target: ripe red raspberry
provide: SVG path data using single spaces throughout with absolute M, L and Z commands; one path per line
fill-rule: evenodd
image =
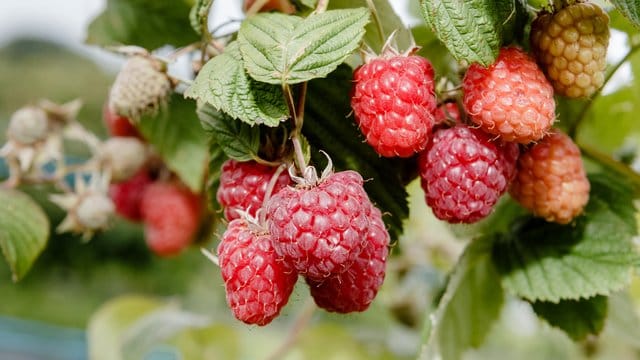
M 265 325 L 272 321 L 286 304 L 297 280 L 297 273 L 274 252 L 271 236 L 268 231 L 259 229 L 257 225 L 251 224 L 244 219 L 235 219 L 229 223 L 217 250 L 221 272 L 225 285 L 227 302 L 237 319 L 249 324 Z
M 258 10 L 265 12 L 274 10 L 282 12 L 287 14 L 291 14 L 295 12 L 295 7 L 290 0 L 269 0 Z M 253 0 L 245 0 L 244 2 L 243 9 L 246 13 L 253 5 L 257 1 Z
M 114 203 L 117 213 L 127 219 L 136 222 L 141 221 L 142 219 L 141 207 L 142 195 L 147 186 L 151 184 L 153 181 L 147 169 L 141 169 L 137 174 L 125 181 L 111 184 L 109 190 L 109 195 Z
M 108 132 L 111 136 L 134 137 L 141 139 L 143 138 L 137 129 L 131 122 L 128 118 L 121 116 L 117 115 L 113 110 L 109 109 L 108 104 L 105 104 L 103 108 L 103 120 L 107 128 Z
M 518 173 L 511 186 L 510 193 L 522 206 L 530 210 L 537 216 L 542 217 L 549 221 L 565 224 L 570 222 L 582 212 L 589 199 L 590 185 L 585 172 L 579 149 L 568 136 L 560 132 L 556 131 L 547 136 L 524 152 L 518 161 Z
M 447 102 L 438 106 L 435 112 L 434 117 L 435 125 L 450 123 L 459 123 L 461 120 L 461 115 L 458 106 L 455 102 Z
M 324 281 L 319 282 L 307 279 L 312 296 L 319 307 L 331 312 L 344 313 L 365 311 L 373 300 L 384 280 L 385 274 L 386 259 L 388 254 L 389 235 L 386 229 L 379 209 L 372 207 L 369 217 L 370 225 L 366 238 L 366 245 L 351 267 L 343 273 L 329 278 Z
M 167 256 L 177 254 L 191 243 L 199 228 L 202 209 L 200 196 L 191 192 L 181 184 L 166 182 L 156 182 L 148 186 L 143 194 L 141 205 L 141 211 L 145 227 L 145 238 L 150 249 L 160 256 Z
M 453 223 L 473 223 L 487 216 L 500 197 L 507 189 L 510 182 L 514 176 L 519 149 L 517 144 L 495 140 L 479 129 L 470 128 L 463 125 L 459 125 L 455 127 L 436 131 L 428 147 L 419 157 L 420 175 L 427 203 L 438 218 Z
M 250 215 L 254 216 L 257 210 L 262 207 L 267 187 L 277 168 L 267 166 L 259 164 L 254 161 L 240 162 L 233 160 L 228 160 L 222 165 L 220 179 L 220 184 L 217 191 L 217 200 L 224 208 L 225 218 L 229 221 L 241 217 L 237 210 L 248 211 Z M 274 194 L 284 187 L 291 183 L 290 177 L 285 170 L 278 177 L 273 190 Z
M 572 98 L 589 97 L 604 84 L 604 71 L 606 67 L 606 54 L 610 34 L 608 25 L 609 17 L 599 6 L 593 3 L 577 3 L 568 6 L 553 14 L 545 12 L 541 13 L 532 24 L 530 40 L 533 52 L 557 93 Z
M 513 141 L 525 144 L 542 138 L 553 124 L 555 117 L 555 104 L 553 96 L 553 89 L 534 60 L 521 50 L 517 48 L 502 48 L 495 62 L 487 68 L 475 63 L 470 66 L 463 80 L 462 86 L 464 91 L 463 104 L 472 121 L 488 133 L 500 136 L 504 141 Z
M 413 55 L 408 56 L 400 55 L 387 56 L 383 55 L 369 61 L 354 71 L 354 87 L 352 91 L 351 105 L 357 122 L 367 141 L 378 154 L 387 157 L 409 157 L 425 148 L 434 123 L 433 114 L 436 107 L 433 67 L 427 59 Z
M 372 205 L 363 187 L 363 179 L 356 171 L 344 171 L 329 175 L 313 185 L 299 185 L 295 187 L 284 187 L 267 202 L 267 212 L 269 229 L 274 238 L 274 249 L 301 274 L 313 280 L 319 281 L 347 270 L 362 250 L 370 223 L 368 219 L 369 210 Z

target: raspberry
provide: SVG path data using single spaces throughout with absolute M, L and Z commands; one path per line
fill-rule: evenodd
M 147 153 L 145 144 L 136 138 L 130 137 L 113 137 L 106 140 L 102 145 L 100 149 L 99 158 L 103 165 L 111 171 L 112 180 L 116 182 L 126 180 L 132 177 L 145 163 L 147 159 Z
M 447 102 L 438 106 L 435 112 L 434 117 L 435 124 L 437 125 L 449 123 L 459 123 L 461 120 L 461 115 L 458 106 L 455 102 Z
M 166 103 L 172 90 L 173 86 L 165 71 L 164 64 L 148 56 L 142 56 L 138 55 L 130 58 L 124 65 L 118 75 L 110 91 L 108 107 L 114 110 L 115 114 L 137 121 L 143 116 L 148 115 L 155 115 L 162 105 Z
M 145 225 L 145 238 L 150 249 L 159 255 L 164 256 L 177 254 L 191 243 L 199 228 L 202 209 L 200 197 L 180 184 L 165 182 L 156 182 L 148 186 L 143 194 L 140 209 Z
M 517 48 L 502 48 L 495 62 L 486 69 L 477 63 L 470 66 L 463 80 L 462 86 L 464 91 L 463 104 L 472 121 L 488 133 L 500 136 L 504 141 L 513 141 L 521 143 L 528 143 L 542 138 L 550 128 L 555 118 L 555 104 L 553 96 L 553 89 L 533 59 L 521 50 Z
M 369 217 L 370 225 L 366 238 L 366 245 L 351 267 L 343 273 L 329 278 L 322 282 L 306 280 L 310 287 L 311 294 L 318 306 L 330 312 L 344 313 L 365 311 L 373 300 L 384 280 L 386 260 L 388 253 L 389 235 L 386 229 L 379 209 L 372 207 Z
M 220 184 L 217 191 L 217 200 L 224 208 L 225 218 L 229 221 L 241 217 L 237 210 L 248 211 L 251 216 L 255 215 L 256 211 L 262 207 L 265 195 L 268 185 L 276 170 L 276 168 L 259 164 L 254 161 L 244 162 L 238 162 L 234 160 L 228 160 L 222 165 L 220 179 Z M 290 178 L 287 172 L 283 171 L 278 177 L 273 190 L 274 194 L 291 182 Z
M 284 187 L 267 202 L 267 212 L 269 229 L 274 237 L 274 249 L 301 274 L 313 280 L 319 281 L 347 270 L 362 250 L 369 225 L 368 214 L 372 205 L 363 187 L 363 178 L 356 172 L 350 170 L 331 174 L 314 185 L 308 186 Z
M 32 106 L 28 106 L 18 110 L 11 116 L 7 131 L 8 138 L 21 144 L 26 145 L 32 145 L 45 139 L 49 133 L 48 118 L 46 112 L 40 108 Z
M 235 219 L 229 223 L 217 250 L 221 272 L 225 285 L 227 302 L 237 319 L 249 324 L 265 325 L 272 321 L 286 304 L 292 292 L 297 279 L 297 273 L 285 263 L 274 251 L 271 236 L 267 231 L 261 230 L 244 219 Z
M 106 126 L 108 131 L 111 136 L 134 137 L 141 139 L 143 138 L 137 129 L 131 122 L 128 118 L 121 116 L 117 115 L 113 110 L 109 109 L 108 104 L 105 104 L 103 108 L 103 120 Z
M 549 13 L 541 13 L 532 24 L 530 40 L 533 52 L 557 93 L 572 98 L 589 97 L 604 84 L 604 71 L 606 67 L 606 53 L 610 35 L 608 26 L 609 17 L 598 5 L 591 3 L 577 3 L 568 6 L 553 14 Z
M 109 195 L 115 205 L 116 212 L 126 219 L 136 222 L 142 220 L 141 208 L 142 195 L 147 186 L 154 182 L 147 169 L 141 169 L 140 171 L 128 180 L 118 183 L 111 184 L 109 188 Z
M 455 127 L 436 131 L 428 147 L 419 157 L 420 175 L 427 202 L 437 218 L 453 223 L 473 223 L 487 216 L 500 197 L 506 190 L 515 173 L 519 149 L 517 144 L 497 140 L 493 141 L 490 136 L 479 129 L 470 128 L 463 125 L 458 125 Z
M 433 113 L 436 107 L 433 67 L 427 59 L 413 55 L 407 56 L 403 55 L 387 56 L 382 55 L 369 61 L 354 71 L 354 86 L 352 91 L 351 104 L 357 122 L 367 141 L 378 154 L 387 157 L 409 157 L 425 148 L 432 128 L 434 124 Z
M 582 212 L 589 199 L 590 185 L 585 172 L 579 149 L 568 136 L 560 132 L 553 132 L 531 147 L 521 155 L 518 161 L 518 173 L 511 186 L 510 193 L 522 206 L 530 210 L 537 216 L 542 217 L 549 221 L 565 224 L 570 222 Z

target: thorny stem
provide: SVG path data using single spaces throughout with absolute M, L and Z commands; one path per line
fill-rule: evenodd
M 286 164 L 282 163 L 276 170 L 272 176 L 267 186 L 264 198 L 262 204 L 261 209 L 265 209 L 267 203 L 270 199 L 274 189 L 279 177 L 282 172 L 286 168 Z M 261 224 L 265 224 L 264 213 L 259 220 Z
M 578 132 L 579 128 L 585 117 L 588 111 L 599 96 L 601 94 L 602 90 L 621 66 L 627 61 L 628 61 L 630 57 L 634 55 L 636 51 L 640 49 L 640 43 L 634 45 L 624 57 L 624 58 L 614 65 L 610 72 L 609 72 L 605 78 L 603 86 L 599 89 L 596 92 L 586 104 L 582 108 L 575 121 L 571 125 L 567 132 L 570 137 L 575 139 L 575 137 Z
M 300 174 L 303 174 L 306 165 L 300 139 L 300 135 L 303 123 L 303 118 L 299 118 L 297 114 L 304 114 L 303 109 L 299 112 L 297 111 L 291 88 L 286 82 L 283 86 L 283 91 L 288 108 L 294 124 L 294 128 L 290 136 L 294 148 L 295 162 L 297 168 Z M 301 98 L 306 92 L 307 91 L 302 91 Z M 304 107 L 304 102 L 302 102 L 302 107 Z M 302 87 L 306 88 L 306 84 Z
M 303 308 L 295 320 L 285 340 L 275 351 L 266 358 L 266 360 L 276 360 L 280 359 L 294 346 L 303 330 L 309 323 L 316 309 L 315 303 L 310 296 L 306 301 Z
M 579 148 L 584 156 L 593 160 L 599 164 L 619 174 L 624 175 L 625 178 L 630 180 L 634 187 L 634 192 L 639 195 L 640 191 L 640 175 L 627 165 L 616 160 L 607 154 L 603 153 L 596 149 L 588 145 L 578 143 Z
M 368 8 L 369 8 L 372 14 L 373 19 L 376 26 L 379 38 L 382 44 L 385 44 L 386 41 L 385 36 L 384 30 L 375 5 L 372 0 L 366 0 Z

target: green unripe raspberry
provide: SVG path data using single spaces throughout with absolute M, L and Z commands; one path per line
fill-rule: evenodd
M 541 13 L 532 24 L 531 37 L 531 46 L 534 54 L 554 88 L 555 92 L 570 98 L 582 98 L 590 96 L 603 86 L 606 63 L 606 55 L 610 34 L 608 25 L 609 17 L 598 5 L 586 2 L 570 5 L 554 13 Z

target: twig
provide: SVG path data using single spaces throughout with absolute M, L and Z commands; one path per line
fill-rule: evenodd
M 310 296 L 306 301 L 303 308 L 295 320 L 287 336 L 282 344 L 270 355 L 265 360 L 277 360 L 282 358 L 295 344 L 303 330 L 309 323 L 316 308 L 315 304 L 312 298 Z

